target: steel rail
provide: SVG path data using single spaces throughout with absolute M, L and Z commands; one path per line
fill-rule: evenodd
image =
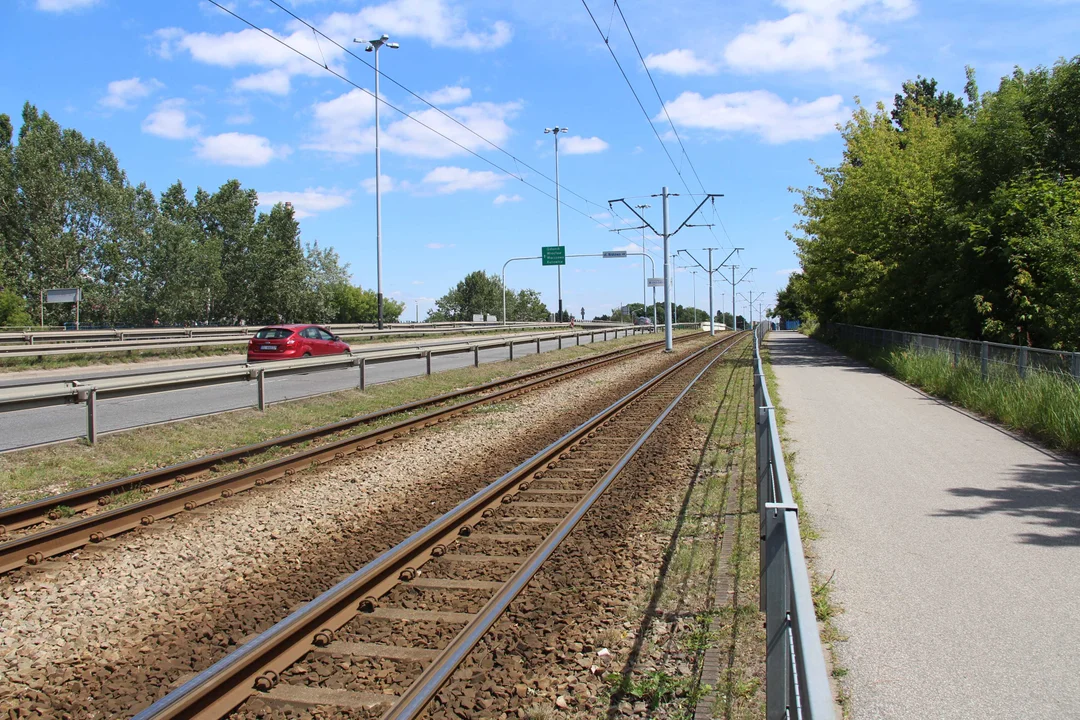
M 248 457 L 275 445 L 297 444 L 404 412 L 483 392 L 487 394 L 400 421 L 167 492 L 131 504 L 46 528 L 0 544 L 0 575 L 27 564 L 36 565 L 44 559 L 168 517 L 275 480 L 311 466 L 328 462 L 429 426 L 444 422 L 474 407 L 514 397 L 610 363 L 617 362 L 658 347 L 658 341 L 582 359 L 418 401 L 236 449 L 9 508 L 0 512 L 0 519 L 8 529 L 33 525 L 61 505 L 77 510 L 90 508 L 116 493 L 142 487 L 153 490 L 209 471 L 214 466 Z
M 272 690 L 282 672 L 314 648 L 330 644 L 336 631 L 360 613 L 375 611 L 380 598 L 397 585 L 417 577 L 416 570 L 432 558 L 444 556 L 447 545 L 464 536 L 506 502 L 511 502 L 571 446 L 589 441 L 619 413 L 720 344 L 729 345 L 707 365 L 649 426 L 646 437 L 716 360 L 746 337 L 746 332 L 716 340 L 664 370 L 524 462 L 316 598 L 136 715 L 134 720 L 162 720 L 224 717 L 257 690 Z M 448 646 L 400 701 L 409 703 L 409 713 L 384 717 L 414 717 L 461 661 L 486 629 L 490 626 L 592 504 L 602 491 L 589 492 L 557 529 L 558 541 L 541 545 L 510 580 L 512 587 L 502 589 L 462 631 L 468 636 Z M 604 477 L 605 489 L 647 438 L 641 436 Z M 389 704 L 396 697 L 386 696 Z

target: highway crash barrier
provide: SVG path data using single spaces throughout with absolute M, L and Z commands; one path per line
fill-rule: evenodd
M 607 328 L 600 332 L 555 332 L 524 334 L 515 337 L 476 341 L 433 343 L 369 352 L 360 351 L 341 355 L 187 370 L 181 370 L 97 379 L 92 382 L 75 381 L 0 388 L 0 413 L 70 404 L 86 404 L 86 440 L 95 444 L 97 437 L 97 401 L 102 400 L 237 382 L 254 382 L 257 390 L 255 406 L 262 410 L 267 407 L 266 379 L 271 376 L 280 376 L 351 367 L 358 368 L 358 388 L 365 391 L 367 385 L 367 367 L 372 364 L 391 362 L 407 358 L 418 358 L 426 361 L 426 374 L 432 373 L 432 357 L 460 353 L 473 353 L 473 365 L 479 367 L 481 350 L 506 346 L 513 361 L 515 346 L 535 343 L 538 352 L 543 341 L 557 340 L 561 349 L 564 339 L 573 338 L 578 345 L 582 336 L 624 337 L 653 331 L 646 327 L 620 326 Z

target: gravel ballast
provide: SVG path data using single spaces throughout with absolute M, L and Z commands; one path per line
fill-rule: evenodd
M 131 714 L 163 694 L 185 674 L 203 669 L 248 636 L 262 630 L 469 495 L 668 364 L 672 356 L 653 353 L 627 363 L 605 368 L 507 402 L 481 409 L 452 422 L 373 449 L 358 456 L 170 520 L 0 580 L 0 711 L 23 710 L 30 716 L 105 718 Z M 677 347 L 677 357 L 688 352 L 690 343 Z

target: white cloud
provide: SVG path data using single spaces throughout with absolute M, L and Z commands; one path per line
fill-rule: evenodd
M 314 104 L 313 109 L 315 129 L 312 140 L 303 147 L 336 154 L 356 154 L 374 151 L 374 98 L 359 88 L 331 100 Z M 402 117 L 385 125 L 380 135 L 380 145 L 383 150 L 416 157 L 445 158 L 467 152 L 415 121 Z M 520 102 L 500 103 L 481 102 L 455 108 L 446 112 L 496 144 L 504 142 L 510 135 L 508 120 L 514 117 L 521 108 Z M 487 143 L 435 110 L 429 109 L 412 114 L 415 118 L 470 150 L 487 147 Z
M 487 30 L 478 31 L 470 29 L 463 12 L 444 0 L 392 0 L 381 5 L 368 6 L 355 13 L 335 12 L 320 23 L 327 35 L 347 42 L 355 38 L 371 38 L 385 32 L 392 36 L 415 37 L 426 41 L 434 47 L 447 47 L 478 51 L 497 49 L 511 42 L 512 28 L 506 21 L 494 21 Z
M 412 188 L 412 184 L 407 181 L 399 181 L 385 174 L 380 176 L 381 181 L 380 186 L 380 191 L 384 193 L 396 191 L 406 191 Z M 362 188 L 369 194 L 374 194 L 376 190 L 375 177 L 370 177 L 361 181 Z
M 433 242 L 425 245 L 426 248 L 436 250 L 443 249 L 447 249 L 456 247 L 456 244 L 445 244 Z
M 692 50 L 682 49 L 675 49 L 666 53 L 660 54 L 651 54 L 645 57 L 645 66 L 659 71 L 681 76 L 714 74 L 718 69 L 711 63 L 696 56 Z
M 491 190 L 499 188 L 505 182 L 505 177 L 490 171 L 475 171 L 464 168 L 451 166 L 440 166 L 435 168 L 424 177 L 423 182 L 434 187 L 436 193 L 447 194 L 465 190 Z
M 199 158 L 215 164 L 249 167 L 262 166 L 274 159 L 287 156 L 291 151 L 287 146 L 273 146 L 267 138 L 255 135 L 232 132 L 200 138 L 196 147 L 196 154 Z
M 244 112 L 233 114 L 226 117 L 226 123 L 232 125 L 244 125 L 249 124 L 254 121 L 254 116 L 249 112 Z
M 608 143 L 596 136 L 587 138 L 578 136 L 570 136 L 560 142 L 560 152 L 570 155 L 591 154 L 601 152 L 609 147 Z
M 448 86 L 424 95 L 425 99 L 435 105 L 458 105 L 470 99 L 471 95 L 471 89 L 459 86 Z
M 782 0 L 778 4 L 792 12 L 784 18 L 759 22 L 746 28 L 725 47 L 724 58 L 731 67 L 742 72 L 806 71 L 821 70 L 871 76 L 879 73 L 870 61 L 886 51 L 857 25 L 855 21 L 888 21 L 906 18 L 915 12 L 914 3 L 908 0 Z
M 235 89 L 243 91 L 265 92 L 277 95 L 287 95 L 291 90 L 290 74 L 282 69 L 274 69 L 235 80 L 232 85 Z
M 129 109 L 134 106 L 133 102 L 146 97 L 165 86 L 154 78 L 144 82 L 137 76 L 129 79 L 112 81 L 107 85 L 107 94 L 99 101 L 101 105 L 112 108 L 121 109 Z
M 200 131 L 200 126 L 189 124 L 189 113 L 186 100 L 177 98 L 163 101 L 157 105 L 156 109 L 145 118 L 141 126 L 142 132 L 168 139 L 179 140 L 197 136 Z
M 850 114 L 839 95 L 826 96 L 808 103 L 794 101 L 789 104 L 773 93 L 762 90 L 714 95 L 706 98 L 695 92 L 685 92 L 666 106 L 674 123 L 687 127 L 722 131 L 752 133 L 773 144 L 797 140 L 818 138 L 833 131 L 836 124 L 843 122 Z
M 259 204 L 268 208 L 280 202 L 291 202 L 297 219 L 313 216 L 319 213 L 336 209 L 349 204 L 351 193 L 332 190 L 320 188 L 308 188 L 301 192 L 279 191 L 258 192 Z
M 36 9 L 49 12 L 63 12 L 85 8 L 95 5 L 99 0 L 36 0 Z
M 157 29 L 149 38 L 154 44 L 151 47 L 151 51 L 159 57 L 167 60 L 173 58 L 173 52 L 176 48 L 177 41 L 186 34 L 182 28 L 174 27 Z
M 493 199 L 493 204 L 498 205 L 509 203 L 519 202 L 523 200 L 523 196 L 516 194 L 510 195 L 500 194 Z
M 410 282 L 413 285 L 422 285 L 425 283 L 422 281 L 416 280 L 414 280 Z

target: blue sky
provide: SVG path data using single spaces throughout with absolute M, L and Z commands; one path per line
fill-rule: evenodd
M 738 265 L 758 268 L 739 292 L 764 292 L 767 305 L 797 262 L 785 232 L 794 224 L 792 187 L 815 183 L 812 163 L 835 164 L 842 148 L 834 125 L 849 116 L 857 95 L 865 103 L 889 101 L 905 79 L 933 75 L 946 90 L 962 91 L 965 65 L 975 66 L 984 91 L 1016 65 L 1028 68 L 1077 53 L 1080 7 L 1075 1 L 930 3 L 911 0 L 797 0 L 716 2 L 627 0 L 619 3 L 704 187 L 725 196 L 692 222 L 715 222 L 716 228 L 685 228 L 672 241 L 672 248 L 742 247 Z M 5 80 L 0 89 L 0 110 L 17 118 L 24 100 L 113 148 L 133 182 L 144 181 L 158 193 L 179 178 L 189 188 L 215 188 L 232 177 L 259 191 L 263 204 L 289 199 L 300 212 L 303 238 L 336 248 L 361 286 L 375 286 L 373 99 L 203 0 L 146 3 L 121 0 L 4 0 L 0 13 Z M 563 193 L 562 240 L 570 254 L 638 247 L 640 233 L 610 231 L 633 223 L 625 208 L 609 214 L 607 200 L 622 197 L 651 205 L 646 217 L 659 227 L 661 185 L 682 195 L 671 200 L 671 221 L 678 224 L 696 203 L 686 192 L 701 193 L 614 5 L 609 0 L 588 0 L 600 33 L 580 0 L 555 2 L 472 0 L 280 0 L 283 5 L 368 60 L 353 38 L 389 34 L 402 48 L 382 51 L 382 71 L 546 176 L 554 177 L 553 141 L 543 128 L 566 125 L 559 157 Z M 511 175 L 445 141 L 384 105 L 381 112 L 384 292 L 424 314 L 434 300 L 472 269 L 498 272 L 509 257 L 539 255 L 540 246 L 555 244 L 555 202 L 517 177 L 553 195 L 553 184 L 384 80 L 382 98 L 443 131 Z M 574 313 L 584 306 L 589 317 L 642 297 L 640 260 L 571 259 L 563 272 L 563 303 Z M 264 0 L 221 0 L 233 11 L 317 59 L 364 88 L 373 89 L 375 73 Z M 507 284 L 539 289 L 552 309 L 556 303 L 555 271 L 534 261 L 509 265 Z M 603 32 L 682 174 L 681 180 L 601 39 Z M 677 301 L 690 305 L 694 277 L 682 269 L 676 273 Z M 716 301 L 730 307 L 730 287 L 716 282 Z M 707 307 L 705 277 L 696 276 L 698 306 Z M 659 265 L 661 254 L 650 236 L 645 245 Z

